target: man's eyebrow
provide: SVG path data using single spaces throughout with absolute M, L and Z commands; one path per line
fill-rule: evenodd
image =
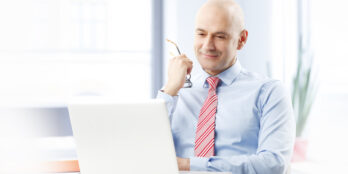
M 224 32 L 217 32 L 214 34 L 219 35 L 230 35 L 228 33 Z
M 206 32 L 205 31 L 204 29 L 197 28 L 196 31 Z
M 228 36 L 229 34 L 225 32 L 221 31 L 216 32 L 213 34 L 217 35 L 224 35 Z M 197 27 L 196 32 L 207 32 L 203 29 L 198 28 Z

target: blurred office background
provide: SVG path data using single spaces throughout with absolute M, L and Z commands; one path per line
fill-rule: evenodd
M 50 160 L 71 159 L 76 158 L 67 108 L 67 103 L 71 98 L 91 96 L 110 97 L 120 100 L 125 99 L 152 99 L 165 82 L 167 61 L 170 57 L 166 38 L 176 41 L 182 51 L 194 61 L 193 79 L 199 69 L 199 65 L 194 56 L 193 47 L 195 13 L 205 0 L 186 1 L 180 0 L 0 0 L 0 162 L 13 158 L 13 152 L 20 156 L 26 153 L 25 159 L 32 155 Z M 249 32 L 249 39 L 244 49 L 239 52 L 238 58 L 246 69 L 283 81 L 290 93 L 293 89 L 293 84 L 300 58 L 312 60 L 313 91 L 317 91 L 308 120 L 301 137 L 307 140 L 307 159 L 292 163 L 293 173 L 341 173 L 342 169 L 347 171 L 348 139 L 346 133 L 348 129 L 348 91 L 348 51 L 345 47 L 348 36 L 348 24 L 342 17 L 348 15 L 347 2 L 340 0 L 325 1 L 321 0 L 264 0 L 260 1 L 246 0 L 237 0 L 245 12 L 246 27 Z M 20 140 L 29 138 L 30 142 L 24 146 L 34 147 L 35 151 L 28 154 Z

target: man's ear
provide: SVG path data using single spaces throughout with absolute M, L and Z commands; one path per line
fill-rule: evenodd
M 248 36 L 248 31 L 244 29 L 240 34 L 240 38 L 238 42 L 238 46 L 237 49 L 240 50 L 243 48 L 246 43 Z

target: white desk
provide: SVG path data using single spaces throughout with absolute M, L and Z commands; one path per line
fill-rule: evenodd
M 45 138 L 30 139 L 27 141 L 12 142 L 14 143 L 13 148 L 5 147 L 5 149 L 10 150 L 9 156 L 14 155 L 10 153 L 12 148 L 12 152 L 17 152 L 20 147 L 14 146 L 17 144 L 24 144 L 26 148 L 23 151 L 30 148 L 30 151 L 23 153 L 29 156 L 34 156 L 38 158 L 38 159 L 42 159 L 50 161 L 71 160 L 76 160 L 77 158 L 75 150 L 75 145 L 74 141 L 72 137 L 49 137 Z M 191 172 L 184 171 L 180 171 L 179 174 L 232 174 L 228 172 L 205 172 L 189 171 Z M 80 172 L 74 172 L 56 173 L 45 173 L 48 174 L 80 174 Z M 76 165 L 74 166 L 75 162 L 68 162 L 76 169 Z M 5 170 L 0 167 L 0 173 L 5 173 L 1 170 Z M 11 171 L 11 165 L 10 168 L 4 171 Z M 14 170 L 18 167 L 12 166 Z M 37 172 L 30 172 L 31 174 L 35 174 Z M 52 166 L 57 166 L 57 164 L 53 164 Z M 79 170 L 69 170 L 72 171 L 79 171 Z M 40 172 L 40 174 L 44 174 L 44 172 Z M 0 150 L 1 155 L 1 148 Z M 1 165 L 1 158 L 0 163 Z M 26 166 L 29 167 L 31 166 Z M 46 171 L 48 170 L 43 170 Z M 58 170 L 53 170 L 56 171 Z M 1 147 L 1 143 L 0 146 Z
M 189 172 L 185 171 L 180 171 L 179 174 L 231 174 L 233 173 L 225 172 L 202 172 L 194 171 L 196 172 L 192 171 Z M 58 174 L 80 174 L 80 172 L 74 172 L 72 173 L 55 173 Z M 51 172 L 50 174 L 52 174 Z
M 203 172 L 195 171 L 197 172 L 192 171 L 188 172 L 184 171 L 178 172 L 181 174 L 233 174 L 229 172 Z

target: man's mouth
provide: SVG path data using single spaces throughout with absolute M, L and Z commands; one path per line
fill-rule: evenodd
M 218 54 L 208 54 L 210 53 L 206 54 L 202 53 L 203 56 L 207 58 L 217 58 L 218 56 Z

